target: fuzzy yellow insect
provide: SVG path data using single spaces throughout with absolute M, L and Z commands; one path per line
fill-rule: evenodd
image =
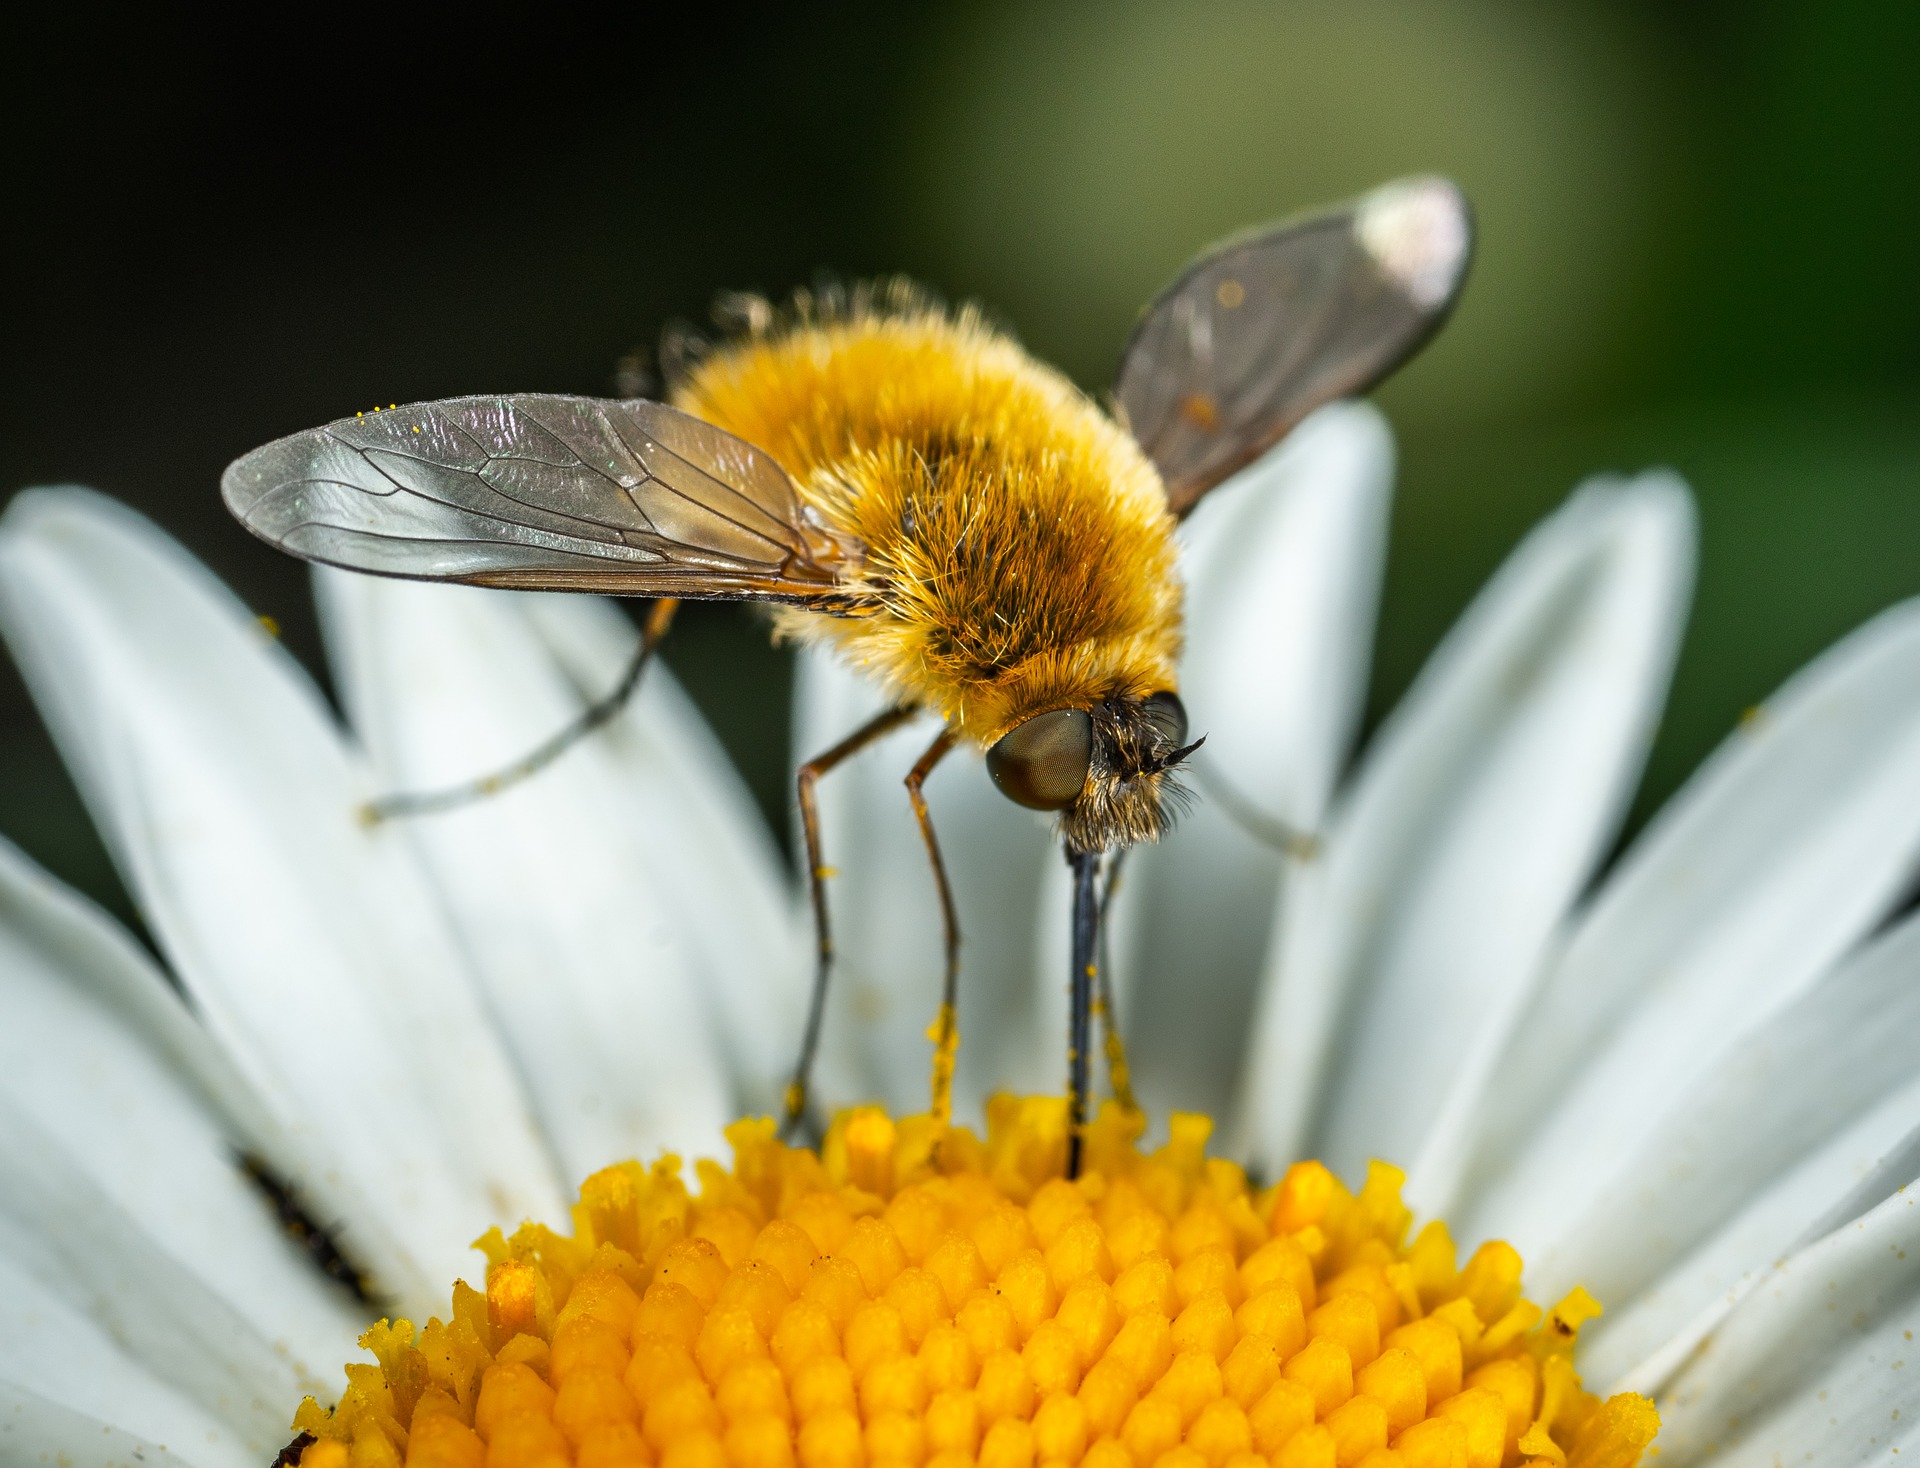
M 599 591 L 659 598 L 629 672 L 615 691 L 521 763 L 453 790 L 380 801 L 373 816 L 440 810 L 524 778 L 619 708 L 684 596 L 773 602 L 789 636 L 829 644 L 886 688 L 892 705 L 798 772 L 817 936 L 814 1000 L 787 1104 L 788 1125 L 801 1121 L 833 954 L 814 786 L 829 769 L 921 713 L 942 725 L 906 781 L 943 904 L 946 965 L 934 1043 L 933 1118 L 946 1125 L 955 1049 L 960 930 L 922 787 L 935 765 L 960 743 L 984 749 L 991 778 L 1015 802 L 1054 813 L 1074 875 L 1069 1172 L 1077 1170 L 1085 1104 L 1102 864 L 1165 830 L 1179 801 L 1174 772 L 1194 748 L 1176 686 L 1181 598 L 1172 533 L 1179 517 L 1323 402 L 1369 387 L 1431 336 L 1457 297 L 1471 252 L 1468 209 L 1452 184 L 1426 177 L 1389 185 L 1338 209 L 1232 239 L 1201 257 L 1145 311 L 1124 354 L 1110 414 L 967 309 L 950 315 L 902 285 L 798 302 L 786 313 L 749 300 L 740 331 L 675 383 L 675 405 L 514 394 L 408 406 L 282 439 L 236 461 L 222 479 L 228 506 L 255 533 L 298 556 L 373 573 L 532 589 Z

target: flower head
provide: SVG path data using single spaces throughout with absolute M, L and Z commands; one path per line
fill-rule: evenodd
M 607 1169 L 584 1183 L 570 1236 L 533 1224 L 480 1239 L 489 1261 L 485 1296 L 459 1285 L 445 1321 L 380 1323 L 363 1339 L 380 1365 L 357 1368 L 337 1409 L 302 1404 L 303 1468 L 361 1468 L 405 1455 L 412 1468 L 477 1462 L 790 1468 L 858 1468 L 861 1463 L 1133 1466 L 1487 1465 L 1524 1457 L 1583 1468 L 1633 1464 L 1658 1427 L 1651 1403 L 1629 1392 L 1603 1402 L 1582 1391 L 1570 1363 L 1580 1327 L 1598 1308 L 1576 1289 L 1549 1313 L 1521 1297 L 1518 1255 L 1493 1241 L 1458 1268 L 1452 1239 L 1437 1221 L 1410 1240 L 1397 1170 L 1376 1163 L 1356 1196 L 1317 1163 L 1296 1164 L 1276 1186 L 1256 1192 L 1238 1167 L 1206 1157 L 1207 1119 L 1176 1114 L 1167 1144 L 1146 1156 L 1135 1148 L 1142 1120 L 1111 1103 L 1086 1136 L 1086 1168 L 1074 1183 L 1062 1176 L 1068 1124 L 1064 1099 L 999 1097 L 989 1107 L 987 1141 L 866 1106 L 841 1114 L 818 1153 L 779 1145 L 770 1121 L 736 1124 L 732 1172 L 703 1164 L 701 1196 L 689 1198 L 675 1160 Z

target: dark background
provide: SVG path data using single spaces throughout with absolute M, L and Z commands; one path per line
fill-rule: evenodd
M 1477 203 L 1483 247 L 1465 305 L 1440 342 L 1382 395 L 1401 437 L 1401 479 L 1372 700 L 1376 720 L 1502 554 L 1585 473 L 1670 463 L 1700 497 L 1704 554 L 1695 616 L 1635 821 L 1675 786 L 1748 705 L 1832 639 L 1920 583 L 1920 6 L 1831 0 L 1186 4 L 626 6 L 605 16 L 483 2 L 443 18 L 345 6 L 257 23 L 70 7 L 11 22 L 0 70 L 6 226 L 0 488 L 77 480 L 125 498 L 187 542 L 319 667 L 304 573 L 230 524 L 215 488 L 225 462 L 261 441 L 371 405 L 495 389 L 611 392 L 616 360 L 731 286 L 782 293 L 816 276 L 910 271 L 949 294 L 982 296 L 1040 353 L 1099 388 L 1135 309 L 1194 248 L 1225 231 L 1418 169 L 1451 172 Z M 697 608 L 669 652 L 777 820 L 785 814 L 787 664 L 741 610 Z M 127 904 L 12 671 L 0 672 L 0 831 L 123 913 Z

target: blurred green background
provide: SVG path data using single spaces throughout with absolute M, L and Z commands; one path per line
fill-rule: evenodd
M 0 68 L 7 220 L 0 487 L 79 480 L 119 495 L 158 519 L 285 628 L 289 646 L 320 669 L 303 573 L 228 523 L 215 489 L 224 463 L 263 440 L 373 404 L 488 390 L 610 391 L 617 359 L 728 287 L 783 292 L 816 276 L 908 271 L 951 295 L 983 298 L 1038 352 L 1101 388 L 1136 309 L 1194 249 L 1226 231 L 1419 169 L 1451 173 L 1476 202 L 1482 249 L 1463 307 L 1437 344 L 1381 395 L 1401 437 L 1401 478 L 1371 706 L 1376 720 L 1506 549 L 1588 472 L 1673 464 L 1700 495 L 1703 556 L 1696 611 L 1635 822 L 1674 787 L 1748 707 L 1830 640 L 1920 584 L 1920 13 L 1911 0 L 1614 0 L 1310 0 L 1276 4 L 1085 3 L 622 8 L 618 15 L 475 3 L 454 18 L 334 9 L 251 21 L 69 7 L 16 24 Z M 669 653 L 777 820 L 785 820 L 787 664 L 747 613 L 697 608 Z M 0 675 L 0 831 L 125 914 L 128 906 L 12 671 Z

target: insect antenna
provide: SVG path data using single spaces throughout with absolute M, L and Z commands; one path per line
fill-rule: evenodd
M 1195 752 L 1205 744 L 1207 735 L 1184 746 L 1172 750 L 1156 758 L 1143 767 L 1141 772 L 1145 774 L 1161 773 L 1179 767 Z

